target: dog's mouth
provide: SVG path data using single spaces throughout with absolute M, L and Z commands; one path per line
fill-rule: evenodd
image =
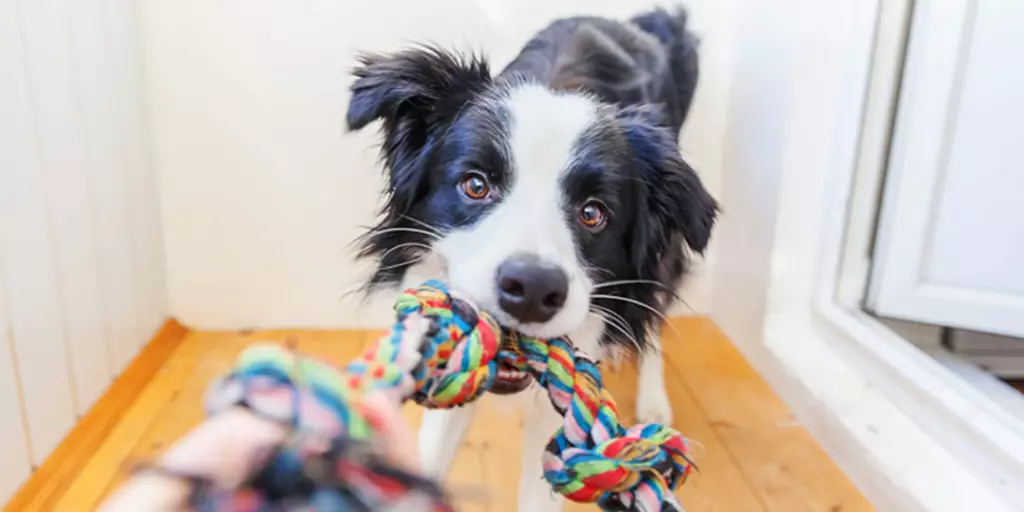
M 517 393 L 523 391 L 529 387 L 534 379 L 529 373 L 517 369 L 508 363 L 502 361 L 498 363 L 498 372 L 494 384 L 490 390 L 493 394 L 505 395 Z

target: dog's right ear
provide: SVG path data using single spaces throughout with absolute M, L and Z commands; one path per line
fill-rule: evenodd
M 356 78 L 351 88 L 351 97 L 347 115 L 347 125 L 350 130 L 359 130 L 376 120 L 382 120 L 382 155 L 389 172 L 390 189 L 393 194 L 398 187 L 416 187 L 417 177 L 422 167 L 421 157 L 444 129 L 452 122 L 466 102 L 490 83 L 491 77 L 487 63 L 479 57 L 463 55 L 431 47 L 421 47 L 389 55 L 368 55 L 360 58 L 360 64 L 353 72 Z
M 439 102 L 454 100 L 481 89 L 489 83 L 491 78 L 487 62 L 475 56 L 467 56 L 431 47 L 422 47 L 385 56 L 377 55 L 366 55 L 359 58 L 360 64 L 352 73 L 358 78 L 351 87 L 352 96 L 347 115 L 348 129 L 359 130 L 374 120 L 381 119 L 386 123 L 407 120 L 425 120 L 431 116 Z

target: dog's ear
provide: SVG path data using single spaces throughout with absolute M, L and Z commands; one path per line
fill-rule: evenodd
M 360 63 L 353 72 L 356 79 L 351 87 L 351 97 L 347 113 L 347 125 L 350 130 L 359 130 L 376 120 L 382 121 L 382 156 L 389 171 L 390 191 L 400 186 L 414 186 L 422 168 L 422 157 L 457 114 L 463 105 L 476 93 L 484 89 L 492 81 L 486 61 L 474 56 L 468 57 L 436 48 L 422 47 L 389 55 L 368 55 L 360 58 Z
M 677 237 L 664 235 L 680 235 L 693 252 L 702 254 L 707 248 L 719 208 L 717 203 L 706 190 L 695 171 L 683 160 L 673 131 L 665 125 L 665 120 L 659 109 L 649 106 L 622 109 L 619 118 L 624 134 L 645 187 L 646 209 L 651 213 L 650 218 L 652 225 L 645 229 L 634 229 L 634 252 L 648 255 L 661 255 L 670 247 L 662 246 Z
M 347 115 L 349 129 L 358 130 L 375 120 L 382 119 L 385 123 L 424 120 L 430 117 L 439 103 L 462 98 L 485 87 L 491 80 L 488 64 L 477 56 L 467 56 L 437 48 L 422 47 L 389 55 L 364 55 L 359 59 L 360 63 L 353 72 L 356 80 L 351 87 L 352 96 Z

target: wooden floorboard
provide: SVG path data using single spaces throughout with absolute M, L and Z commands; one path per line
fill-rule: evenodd
M 704 318 L 677 319 L 665 333 L 667 384 L 675 415 L 675 427 L 692 440 L 699 469 L 679 492 L 687 511 L 854 512 L 874 510 L 712 322 Z M 24 490 L 40 490 L 41 496 L 19 495 L 18 510 L 91 511 L 119 483 L 133 463 L 151 458 L 202 419 L 202 395 L 210 380 L 227 371 L 240 350 L 256 341 L 271 341 L 296 347 L 303 353 L 341 365 L 378 336 L 375 332 L 277 330 L 250 332 L 188 332 L 132 400 L 123 407 L 124 415 L 109 421 L 102 437 L 75 452 L 75 464 L 46 461 L 51 473 L 64 479 L 58 483 L 42 482 Z M 521 417 L 506 401 L 486 398 L 445 483 L 455 497 L 459 510 L 496 512 L 515 511 L 516 484 L 521 458 Z M 636 366 L 627 364 L 615 370 L 606 369 L 606 381 L 627 420 L 632 421 L 636 389 Z M 411 403 L 404 410 L 405 417 L 417 424 L 423 412 Z M 593 510 L 581 505 L 569 505 L 568 510 Z
M 712 321 L 676 321 L 681 341 L 672 344 L 666 332 L 667 373 L 679 381 L 678 389 L 693 397 L 714 437 L 766 511 L 809 511 L 842 512 L 874 510 L 867 501 L 796 420 L 782 401 L 760 377 Z M 749 510 L 745 508 L 717 508 L 716 503 L 709 501 L 707 510 Z M 682 424 L 677 426 L 692 437 Z M 720 493 L 712 493 L 711 500 L 715 500 Z M 702 481 L 712 479 L 704 474 Z
M 83 473 L 84 468 L 93 460 L 100 446 L 111 438 L 112 432 L 124 421 L 124 411 L 137 401 L 141 390 L 152 384 L 158 374 L 167 370 L 166 363 L 172 360 L 172 356 L 189 332 L 175 320 L 168 320 L 139 354 L 114 381 L 107 390 L 78 422 L 69 434 L 40 467 L 36 469 L 5 507 L 4 512 L 64 510 L 56 507 L 56 503 L 66 495 L 69 488 Z

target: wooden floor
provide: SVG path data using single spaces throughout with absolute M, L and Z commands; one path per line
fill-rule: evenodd
M 700 469 L 679 492 L 687 511 L 852 512 L 874 510 L 794 418 L 783 404 L 709 319 L 693 318 L 674 321 L 682 339 L 670 329 L 665 332 L 668 386 L 676 418 L 675 427 L 694 441 L 696 461 Z M 238 352 L 251 343 L 268 340 L 297 345 L 302 353 L 343 364 L 377 336 L 373 332 L 292 330 L 251 332 L 188 332 L 166 362 L 94 446 L 75 447 L 78 452 L 87 449 L 84 460 L 75 464 L 76 470 L 37 487 L 48 494 L 45 499 L 23 499 L 21 510 L 91 511 L 122 478 L 127 467 L 154 455 L 202 419 L 201 397 L 206 385 L 216 376 L 226 371 Z M 485 398 L 483 410 L 467 437 L 447 483 L 458 495 L 459 510 L 497 512 L 515 509 L 515 493 L 520 455 L 520 421 L 514 413 L 498 408 Z M 636 372 L 631 366 L 607 373 L 607 383 L 630 423 L 635 402 Z M 410 420 L 418 423 L 421 411 L 411 404 L 405 413 Z M 570 511 L 591 509 L 572 504 Z

